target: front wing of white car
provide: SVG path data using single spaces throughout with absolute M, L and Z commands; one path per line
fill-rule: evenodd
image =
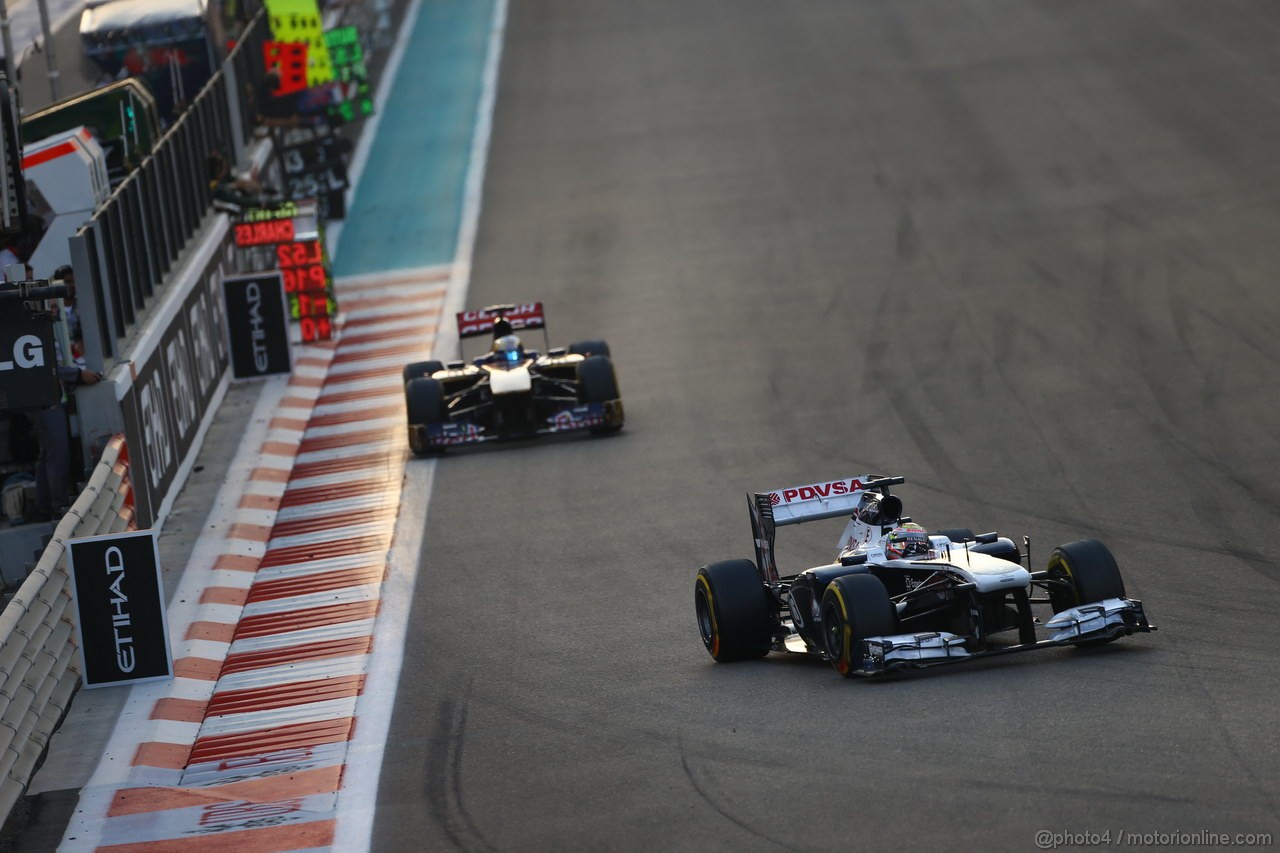
M 1140 600 L 1113 598 L 1104 601 L 1077 606 L 1056 614 L 1042 626 L 1051 632 L 1048 638 L 1036 642 L 996 647 L 981 651 L 970 651 L 966 638 L 947 632 L 933 632 L 869 637 L 861 641 L 861 659 L 852 667 L 853 674 L 870 676 L 904 668 L 916 668 L 1060 646 L 1109 640 L 1135 633 L 1144 633 L 1156 630 L 1147 620 Z

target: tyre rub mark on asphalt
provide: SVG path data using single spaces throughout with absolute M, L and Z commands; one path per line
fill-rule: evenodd
M 1211 690 L 1207 689 L 1199 675 L 1190 676 L 1185 672 L 1178 672 L 1179 677 L 1187 684 L 1188 693 L 1193 691 L 1200 696 L 1199 706 L 1208 718 L 1203 731 L 1217 733 L 1226 753 L 1230 756 L 1235 769 L 1249 780 L 1250 786 L 1265 802 L 1266 807 L 1273 817 L 1280 813 L 1273 791 L 1274 781 L 1270 783 L 1260 776 L 1246 756 L 1253 747 L 1241 745 L 1222 714 L 1221 703 Z
M 497 849 L 486 840 L 466 810 L 462 795 L 462 761 L 471 686 L 467 686 L 461 701 L 446 700 L 441 703 L 436 719 L 435 729 L 427 751 L 426 798 L 432 814 L 454 847 L 459 850 L 498 853 Z
M 798 848 L 793 847 L 754 828 L 737 817 L 714 799 L 706 788 L 700 783 L 689 762 L 688 756 L 682 737 L 679 742 L 681 765 L 686 777 L 697 794 L 704 801 L 717 813 L 731 823 L 753 836 L 768 842 L 786 850 L 798 851 Z

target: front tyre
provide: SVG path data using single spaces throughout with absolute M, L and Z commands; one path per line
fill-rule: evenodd
M 603 340 L 589 340 L 571 343 L 567 350 L 571 354 L 577 354 L 587 356 L 596 355 L 611 356 L 611 352 L 607 343 Z
M 755 659 L 765 656 L 772 648 L 772 623 L 768 595 L 755 565 L 751 560 L 739 559 L 713 563 L 699 570 L 695 585 L 695 607 L 699 631 L 705 647 L 718 663 Z
M 412 378 L 405 386 L 406 404 L 410 434 L 410 446 L 416 454 L 421 455 L 442 452 L 443 448 L 434 448 L 426 444 L 426 428 L 446 421 L 447 417 L 442 384 L 437 380 L 426 378 Z M 415 439 L 415 432 L 419 437 Z
M 828 658 L 837 671 L 847 678 L 853 677 L 862 666 L 860 642 L 870 637 L 890 635 L 898 632 L 897 616 L 884 584 L 872 574 L 860 573 L 839 577 L 832 581 L 823 595 L 822 610 L 822 626 L 825 648 Z
M 577 365 L 578 396 L 581 402 L 616 407 L 616 421 L 589 428 L 593 432 L 615 432 L 623 427 L 620 403 L 620 394 L 612 362 L 606 355 L 594 355 L 588 357 Z
M 1051 578 L 1060 581 L 1050 587 L 1050 602 L 1055 613 L 1074 607 L 1113 598 L 1126 598 L 1126 591 L 1116 561 L 1107 547 L 1097 540 L 1087 539 L 1065 544 L 1055 549 L 1049 558 L 1048 569 Z
M 1124 584 L 1114 557 L 1106 546 L 1097 540 L 1087 539 L 1064 544 L 1052 552 L 1047 566 L 1050 579 L 1057 582 L 1049 585 L 1049 596 L 1052 609 L 1056 613 L 1075 607 L 1114 598 L 1127 598 Z M 1117 639 L 1113 637 L 1079 642 L 1077 646 L 1103 645 Z
M 428 378 L 437 372 L 443 370 L 443 363 L 438 360 L 430 360 L 426 361 L 411 363 L 405 366 L 402 371 L 402 381 L 407 385 L 412 379 L 419 378 Z

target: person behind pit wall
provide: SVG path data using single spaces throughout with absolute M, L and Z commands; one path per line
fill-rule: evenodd
M 67 339 L 63 345 L 70 356 L 70 362 L 84 367 L 83 350 L 83 337 L 76 299 L 76 291 L 74 271 L 70 265 L 64 265 L 57 268 L 52 277 L 51 284 L 63 284 L 67 289 L 67 294 L 62 300 L 61 318 Z
M 29 413 L 34 426 L 39 449 L 36 461 L 36 502 L 34 511 L 28 518 L 32 521 L 47 521 L 61 515 L 69 505 L 70 438 L 67 408 L 67 393 L 78 386 L 96 384 L 101 378 L 101 374 L 75 363 L 72 341 L 67 334 L 58 334 L 58 328 L 69 318 L 55 310 L 51 319 L 55 321 L 55 339 L 57 343 L 57 374 L 62 393 L 61 399 L 56 403 Z M 54 278 L 62 276 L 65 283 L 69 267 L 60 267 Z M 26 273 L 29 280 L 33 278 L 32 271 L 28 264 Z M 74 294 L 74 277 L 72 272 L 70 290 Z
M 206 166 L 211 194 L 215 202 L 235 209 L 237 213 L 246 208 L 262 206 L 265 202 L 266 191 L 255 170 L 246 174 L 236 174 L 221 148 L 216 147 L 211 149 L 206 159 Z

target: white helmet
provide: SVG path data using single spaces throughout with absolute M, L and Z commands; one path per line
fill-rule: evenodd
M 923 527 L 918 524 L 908 522 L 893 529 L 885 539 L 885 553 L 888 558 L 927 558 L 931 556 L 931 544 L 927 533 Z

